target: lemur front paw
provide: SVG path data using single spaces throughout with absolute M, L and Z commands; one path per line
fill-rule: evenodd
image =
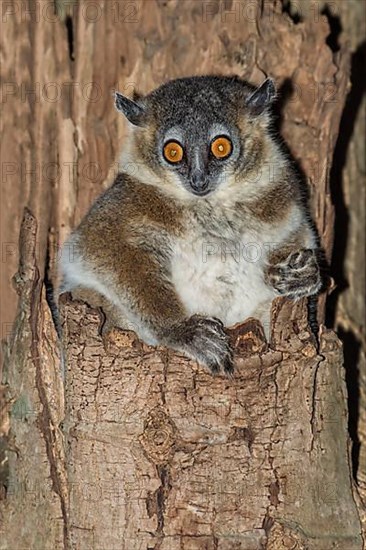
M 294 299 L 315 294 L 320 290 L 322 284 L 319 266 L 316 256 L 315 251 L 311 249 L 301 249 L 292 253 L 282 262 L 268 267 L 266 278 L 267 282 L 281 295 Z
M 229 338 L 224 329 L 223 323 L 218 318 L 208 318 L 198 315 L 194 315 L 189 318 L 175 327 L 172 334 L 174 347 L 179 349 L 208 368 L 213 374 L 217 374 L 221 371 L 228 375 L 232 374 L 234 369 L 233 360 L 233 352 L 229 342 Z

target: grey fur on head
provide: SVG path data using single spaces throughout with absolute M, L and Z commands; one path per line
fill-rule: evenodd
M 137 96 L 136 100 L 128 98 L 116 91 L 116 105 L 118 110 L 123 113 L 132 125 L 146 128 L 147 132 L 139 138 L 139 149 L 145 163 L 161 178 L 167 175 L 174 177 L 180 186 L 197 196 L 205 196 L 215 190 L 226 177 L 249 169 L 260 153 L 260 147 L 254 152 L 250 142 L 255 133 L 256 120 L 264 129 L 269 121 L 268 112 L 276 96 L 275 86 L 272 79 L 267 79 L 258 88 L 237 77 L 207 76 L 195 76 L 170 81 L 142 97 Z M 215 157 L 212 153 L 212 142 L 219 137 L 230 140 L 231 152 L 223 158 Z M 175 163 L 168 162 L 164 155 L 164 146 L 171 141 L 177 142 L 183 152 L 182 159 Z

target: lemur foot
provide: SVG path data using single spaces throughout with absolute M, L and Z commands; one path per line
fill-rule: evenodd
M 292 253 L 282 262 L 269 267 L 267 273 L 267 282 L 281 295 L 294 299 L 315 294 L 319 291 L 322 285 L 319 266 L 316 256 L 315 251 L 311 249 L 302 249 Z
M 217 374 L 222 371 L 228 375 L 232 375 L 234 370 L 233 357 L 233 352 L 229 342 L 229 338 L 224 329 L 223 323 L 218 318 L 208 318 L 198 315 L 194 315 L 175 327 L 170 332 L 171 346 L 179 349 L 208 368 L 213 374 Z

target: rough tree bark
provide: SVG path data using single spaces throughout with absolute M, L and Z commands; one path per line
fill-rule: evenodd
M 8 122 L 32 129 L 23 147 L 33 169 L 55 162 L 62 169 L 49 180 L 42 175 L 35 182 L 27 170 L 24 195 L 30 210 L 25 211 L 20 239 L 20 262 L 15 284 L 20 297 L 15 325 L 4 354 L 8 402 L 2 424 L 8 446 L 3 495 L 1 548 L 64 548 L 187 549 L 362 549 L 362 505 L 352 479 L 348 446 L 346 396 L 341 345 L 335 334 L 322 328 L 319 351 L 307 326 L 305 302 L 294 305 L 282 301 L 275 304 L 271 346 L 264 342 L 260 328 L 253 320 L 232 331 L 238 369 L 233 380 L 211 376 L 189 360 L 166 349 L 145 347 L 133 334 L 115 330 L 105 342 L 99 337 L 100 313 L 79 302 L 63 299 L 63 343 L 67 360 L 65 384 L 60 377 L 60 352 L 46 297 L 44 275 L 54 276 L 58 244 L 102 189 L 100 182 L 113 160 L 124 129 L 112 108 L 111 89 L 125 90 L 137 82 L 144 92 L 170 77 L 211 72 L 236 73 L 256 83 L 269 73 L 282 85 L 282 132 L 309 180 L 314 214 L 327 258 L 331 257 L 334 211 L 329 188 L 329 172 L 348 83 L 349 57 L 346 45 L 334 54 L 325 43 L 329 30 L 325 16 L 295 24 L 282 11 L 280 2 L 239 2 L 163 1 L 107 3 L 100 0 L 93 15 L 85 10 L 88 2 L 76 4 L 71 16 L 50 21 L 44 16 L 33 22 L 15 13 L 6 28 L 6 46 L 22 32 L 28 33 L 32 47 L 21 54 L 30 58 L 29 83 L 74 83 L 74 93 L 64 94 L 56 104 L 46 100 L 43 90 L 32 113 L 28 103 L 17 103 Z M 100 97 L 94 102 L 85 91 L 90 81 Z M 90 167 L 100 169 L 93 185 L 90 179 Z M 322 300 L 319 317 L 325 316 Z M 26 197 L 32 187 L 32 202 Z
M 344 347 L 344 363 L 348 388 L 349 414 L 349 429 L 352 441 L 353 472 L 363 499 L 366 504 L 366 305 L 365 264 L 366 251 L 364 241 L 366 218 L 366 159 L 364 151 L 366 128 L 366 80 L 364 68 L 366 63 L 366 45 L 365 41 L 366 29 L 365 4 L 362 0 L 333 0 L 329 2 L 323 0 L 319 5 L 320 11 L 326 11 L 330 20 L 331 31 L 327 40 L 333 51 L 338 51 L 341 44 L 348 43 L 352 52 L 351 73 L 351 85 L 341 122 L 339 135 L 335 151 L 331 176 L 332 195 L 336 213 L 336 224 L 331 269 L 338 286 L 328 302 L 327 326 L 335 327 Z M 287 9 L 295 20 L 314 17 L 314 3 L 307 0 L 296 0 L 296 2 L 287 2 Z

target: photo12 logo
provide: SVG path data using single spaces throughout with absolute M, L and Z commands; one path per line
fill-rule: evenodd
M 255 242 L 241 243 L 232 243 L 224 241 L 220 242 L 204 242 L 202 248 L 202 259 L 203 263 L 207 263 L 211 257 L 219 258 L 224 263 L 231 258 L 237 263 L 241 261 L 252 263 L 258 262 L 269 254 L 275 247 L 277 243 L 268 243 L 260 244 Z
M 114 23 L 121 23 L 134 24 L 139 22 L 140 9 L 138 2 L 131 0 L 109 0 L 106 2 L 99 0 L 85 0 L 81 1 L 73 0 L 4 0 L 1 4 L 1 14 L 2 22 L 6 23 L 16 18 L 19 21 L 24 22 L 41 23 L 39 22 L 57 23 L 66 19 L 73 19 L 78 17 L 89 23 L 95 23 L 102 19 L 105 12 L 111 17 Z
M 73 101 L 76 94 L 80 98 L 89 103 L 97 103 L 102 97 L 102 88 L 97 82 L 88 82 L 82 83 L 69 81 L 61 82 L 51 81 L 43 83 L 37 82 L 28 84 L 23 82 L 19 84 L 11 81 L 1 83 L 0 92 L 0 103 L 7 104 L 13 99 L 19 100 L 23 103 L 27 102 L 34 104 L 43 102 L 52 103 L 56 103 L 65 100 Z

